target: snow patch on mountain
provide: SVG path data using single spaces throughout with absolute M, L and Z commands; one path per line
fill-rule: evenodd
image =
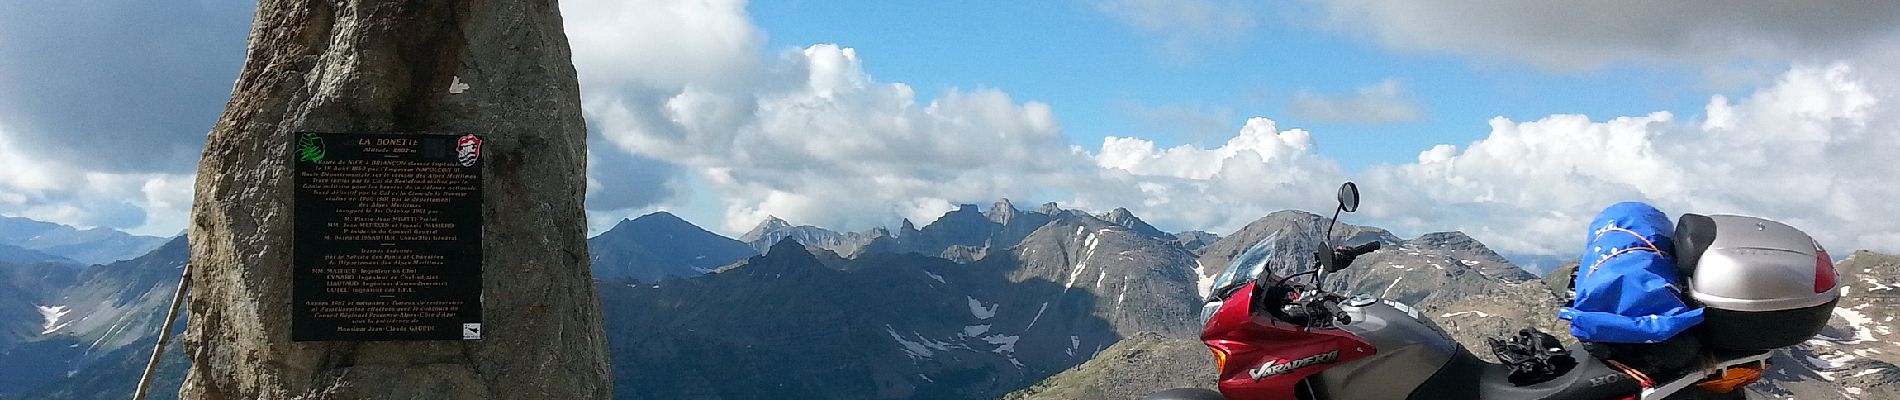
M 985 324 L 983 325 L 968 325 L 963 328 L 963 336 L 968 337 L 977 337 L 988 331 L 992 325 Z
M 1124 276 L 1124 284 L 1122 288 L 1121 288 L 1117 297 L 1115 309 L 1117 313 L 1120 311 L 1121 307 L 1127 293 L 1126 282 L 1128 277 Z
M 1069 288 L 1073 288 L 1075 282 L 1086 268 L 1088 262 L 1092 257 L 1099 243 L 1099 237 L 1094 233 L 1089 233 L 1084 240 L 1086 250 L 1071 272 L 1069 278 L 1065 284 L 1065 293 Z M 1077 234 L 1081 234 L 1083 227 L 1078 227 Z
M 1014 335 L 1009 335 L 995 334 L 981 338 L 986 342 L 998 346 L 992 352 L 1002 354 L 1013 353 L 1015 344 L 1020 338 L 1020 336 Z
M 937 274 L 927 271 L 923 271 L 927 276 L 941 283 L 948 284 L 943 277 Z
M 42 335 L 50 334 L 69 325 L 70 321 L 62 323 L 61 319 L 72 311 L 65 306 L 37 306 L 38 311 L 44 319 Z
M 1399 276 L 1398 278 L 1394 279 L 1392 283 L 1383 291 L 1379 297 L 1383 299 L 1389 294 L 1391 290 L 1399 284 L 1399 282 L 1403 280 L 1404 276 Z
M 1031 327 L 1033 327 L 1046 310 L 1048 303 L 1043 301 L 1039 307 L 1038 311 L 1029 323 L 1025 326 L 1025 330 Z
M 1216 274 L 1210 273 L 1206 270 L 1206 266 L 1197 259 L 1195 261 L 1195 269 L 1198 279 L 1198 287 L 1200 298 L 1205 299 L 1212 293 L 1212 287 Z
M 1872 329 L 1867 326 L 1873 321 L 1860 312 L 1856 310 L 1844 308 L 1837 308 L 1832 311 L 1834 315 L 1843 319 L 1854 332 L 1854 337 L 1842 342 L 1844 344 L 1857 344 L 1862 342 L 1875 340 Z
M 981 320 L 986 320 L 995 316 L 999 307 L 1001 303 L 989 305 L 986 308 L 982 302 L 971 297 L 965 296 L 968 301 L 968 306 L 972 315 Z
M 886 325 L 887 332 L 903 349 L 912 359 L 926 359 L 932 357 L 933 353 L 930 348 L 922 343 L 908 340 L 899 335 L 890 325 Z

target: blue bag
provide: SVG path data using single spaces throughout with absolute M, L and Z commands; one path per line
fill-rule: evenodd
M 1604 209 L 1590 225 L 1588 239 L 1574 282 L 1576 295 L 1570 307 L 1560 308 L 1559 317 L 1571 321 L 1571 334 L 1582 341 L 1614 343 L 1658 343 L 1702 322 L 1703 308 L 1691 308 L 1682 300 L 1680 280 L 1673 258 L 1673 226 L 1663 213 L 1650 205 L 1638 202 L 1622 202 Z

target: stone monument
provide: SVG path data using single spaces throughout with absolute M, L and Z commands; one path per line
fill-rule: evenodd
M 611 378 L 599 304 L 591 282 L 584 234 L 585 133 L 575 72 L 557 3 L 551 0 L 263 0 L 258 4 L 246 59 L 226 109 L 210 133 L 199 169 L 190 227 L 192 276 L 185 345 L 193 363 L 180 394 L 184 399 L 281 399 L 288 398 L 595 399 L 612 397 Z M 399 165 L 380 162 L 378 152 L 433 154 Z M 439 287 L 462 291 L 419 300 L 405 296 Z

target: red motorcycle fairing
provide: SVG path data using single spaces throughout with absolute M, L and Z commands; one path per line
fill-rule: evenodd
M 1263 315 L 1256 318 L 1249 311 L 1255 281 L 1238 289 L 1226 300 L 1209 320 L 1201 336 L 1204 343 L 1216 352 L 1224 355 L 1218 380 L 1219 391 L 1227 398 L 1262 399 L 1296 399 L 1295 387 L 1303 379 L 1338 364 L 1350 362 L 1376 354 L 1376 348 L 1353 334 L 1334 328 L 1308 328 L 1288 323 Z M 1252 343 L 1269 345 L 1263 347 Z

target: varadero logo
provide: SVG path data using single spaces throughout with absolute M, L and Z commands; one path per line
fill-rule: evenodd
M 1283 374 L 1298 369 L 1314 365 L 1332 363 L 1337 361 L 1339 356 L 1338 350 L 1317 354 L 1294 360 L 1277 360 L 1269 361 L 1249 371 L 1252 378 L 1257 382 L 1267 377 Z

